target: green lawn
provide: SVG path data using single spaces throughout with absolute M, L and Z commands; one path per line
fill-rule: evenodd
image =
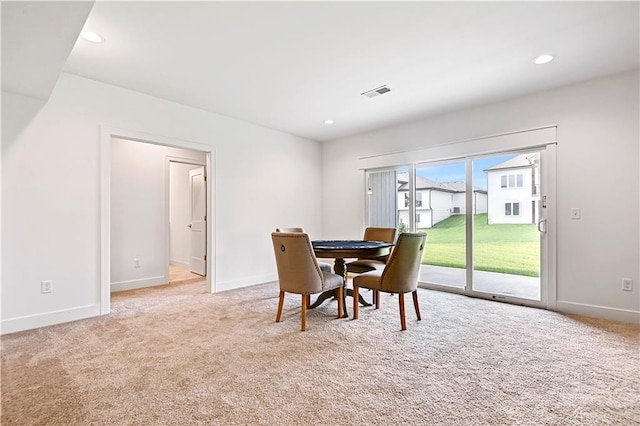
M 537 277 L 539 273 L 539 234 L 535 225 L 492 224 L 488 226 L 486 213 L 474 216 L 474 257 L 476 270 L 489 271 Z M 428 240 L 422 263 L 431 265 L 462 268 L 466 267 L 465 254 L 465 215 L 454 215 L 429 229 L 420 229 L 428 234 Z

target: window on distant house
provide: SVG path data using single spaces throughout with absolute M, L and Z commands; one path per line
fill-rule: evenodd
M 408 208 L 409 204 L 409 194 L 407 193 L 405 193 L 404 198 L 404 207 L 407 208 Z
M 519 203 L 517 202 L 515 203 L 505 203 L 505 216 L 518 216 L 520 215 L 519 208 Z
M 422 192 L 420 191 L 416 191 L 416 207 L 422 207 Z
M 520 173 L 521 174 L 501 175 L 501 188 L 520 188 L 524 187 L 524 175 Z
M 415 222 L 417 226 L 420 222 L 420 215 L 418 212 L 415 216 Z

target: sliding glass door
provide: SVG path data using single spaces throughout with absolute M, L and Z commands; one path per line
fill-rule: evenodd
M 467 195 L 465 165 L 464 160 L 455 162 L 435 163 L 424 165 L 417 165 L 415 169 L 415 220 L 413 229 L 426 232 L 428 236 L 428 246 L 424 253 L 420 274 L 420 281 L 428 281 L 436 285 L 450 287 L 464 290 L 466 282 L 467 251 L 466 232 L 467 219 L 466 215 Z
M 422 287 L 446 290 L 481 297 L 535 306 L 544 306 L 546 268 L 549 250 L 546 232 L 550 224 L 545 186 L 549 179 L 543 172 L 550 157 L 545 147 L 533 151 L 504 152 L 486 156 L 475 156 L 446 161 L 421 163 L 401 168 L 367 172 L 367 226 L 396 226 L 400 232 L 414 230 L 427 232 L 428 242 L 422 261 L 419 281 Z M 550 165 L 547 170 L 554 171 L 554 166 Z
M 540 151 L 491 156 L 472 160 L 474 187 L 482 188 L 483 196 L 476 199 L 477 213 L 474 217 L 473 238 L 473 261 L 472 291 L 487 294 L 499 299 L 507 296 L 535 301 L 541 301 L 540 263 L 541 245 L 541 236 L 537 226 L 540 219 Z

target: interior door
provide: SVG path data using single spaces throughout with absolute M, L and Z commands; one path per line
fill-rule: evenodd
M 201 275 L 206 275 L 206 180 L 204 167 L 199 167 L 189 171 L 190 185 L 190 224 L 187 226 L 191 229 L 190 236 L 190 241 L 189 268 L 191 272 Z

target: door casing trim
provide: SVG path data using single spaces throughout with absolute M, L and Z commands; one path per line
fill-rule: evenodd
M 110 273 L 111 261 L 111 189 L 111 144 L 112 138 L 120 138 L 145 143 L 192 150 L 201 151 L 206 154 L 205 172 L 207 181 L 207 273 L 206 279 L 207 292 L 215 293 L 216 284 L 215 273 L 217 269 L 216 265 L 215 238 L 216 233 L 215 208 L 215 147 L 211 145 L 141 132 L 100 125 L 100 208 L 99 295 L 100 315 L 110 314 L 111 288 L 111 277 Z M 168 215 L 168 201 L 164 201 L 166 210 L 163 214 Z M 165 231 L 165 240 L 168 233 L 168 221 Z M 168 246 L 168 239 L 164 244 Z

